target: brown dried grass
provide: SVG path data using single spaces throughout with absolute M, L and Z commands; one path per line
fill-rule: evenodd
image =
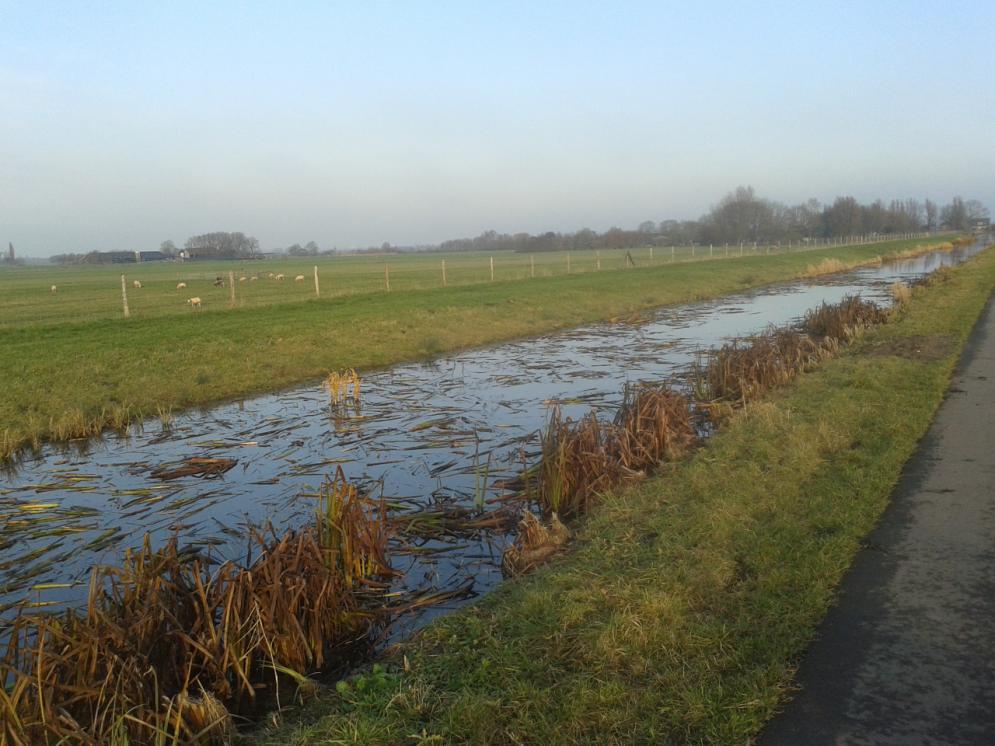
M 626 391 L 624 400 L 613 422 L 605 422 L 592 413 L 578 421 L 563 420 L 559 408 L 554 408 L 542 438 L 542 456 L 536 472 L 536 498 L 545 514 L 555 513 L 565 517 L 584 512 L 597 495 L 626 481 L 642 477 L 647 469 L 666 459 L 678 458 L 690 447 L 696 436 L 689 398 L 667 387 L 643 385 Z
M 261 704 L 278 704 L 281 685 L 295 682 L 305 674 L 335 665 L 379 624 L 378 614 L 363 598 L 392 572 L 386 560 L 387 529 L 384 509 L 359 496 L 340 471 L 322 487 L 321 508 L 313 525 L 277 538 L 255 535 L 252 542 L 259 556 L 245 567 L 228 561 L 213 569 L 207 559 L 181 551 L 175 539 L 154 550 L 148 537 L 140 550 L 127 553 L 121 567 L 98 567 L 92 573 L 87 610 L 53 614 L 23 613 L 6 631 L 6 650 L 0 658 L 0 678 L 8 684 L 0 694 L 0 744 L 227 743 L 231 736 L 231 715 L 248 715 Z
M 771 389 L 786 383 L 798 374 L 837 354 L 841 346 L 847 344 L 865 327 L 886 322 L 888 318 L 887 312 L 875 304 L 855 296 L 848 296 L 836 304 L 824 304 L 806 314 L 801 330 L 790 328 L 771 328 L 759 335 L 731 342 L 709 353 L 703 363 L 699 362 L 693 370 L 692 377 L 697 399 L 706 403 L 725 402 L 740 404 L 756 399 Z
M 846 296 L 837 304 L 824 303 L 806 314 L 802 326 L 806 333 L 820 339 L 833 338 L 842 343 L 848 342 L 861 330 L 867 327 L 887 322 L 887 312 L 873 302 L 864 300 L 859 296 Z

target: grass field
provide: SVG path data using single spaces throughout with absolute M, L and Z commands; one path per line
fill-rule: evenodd
M 242 309 L 297 303 L 316 297 L 312 270 L 318 266 L 321 298 L 385 292 L 388 267 L 391 292 L 442 288 L 442 264 L 445 260 L 448 287 L 490 282 L 490 254 L 464 252 L 451 254 L 349 255 L 278 259 L 247 262 L 172 262 L 95 266 L 34 266 L 0 269 L 0 329 L 123 318 L 120 276 L 125 274 L 131 319 L 144 319 L 192 313 L 185 301 L 194 296 L 202 298 L 202 312 L 230 310 L 230 288 L 214 287 L 214 279 L 220 275 L 227 283 L 230 272 L 234 273 L 236 290 L 235 307 Z M 585 273 L 623 269 L 627 262 L 625 250 L 593 252 L 547 252 L 531 255 L 503 252 L 494 255 L 494 279 L 498 282 L 527 280 L 534 274 L 536 279 L 567 275 Z M 738 256 L 739 247 L 706 247 L 640 248 L 628 250 L 638 269 L 666 264 L 724 258 L 727 252 Z M 780 249 L 774 247 L 744 248 L 744 257 Z M 277 281 L 268 276 L 282 273 L 286 279 Z M 295 283 L 293 278 L 303 274 L 305 282 Z M 134 289 L 133 280 L 141 281 L 142 289 Z M 176 289 L 179 282 L 187 283 L 186 289 Z
M 941 402 L 959 351 L 995 286 L 995 249 L 990 249 L 916 292 L 897 320 L 868 332 L 843 354 L 734 416 L 689 462 L 673 465 L 641 486 L 607 496 L 582 524 L 569 555 L 528 577 L 505 583 L 478 604 L 435 622 L 376 669 L 345 681 L 293 716 L 296 722 L 255 739 L 268 744 L 366 743 L 601 743 L 748 743 L 783 700 L 796 663 L 833 598 L 834 590 L 865 536 L 881 514 L 901 470 Z
M 483 255 L 467 254 L 446 258 L 451 285 L 443 289 L 434 269 L 441 256 L 405 258 L 407 268 L 391 274 L 392 293 L 377 287 L 381 260 L 365 257 L 335 258 L 321 265 L 322 298 L 313 299 L 313 284 L 292 282 L 294 274 L 308 274 L 309 264 L 285 261 L 246 266 L 247 276 L 260 275 L 260 280 L 236 283 L 237 308 L 228 309 L 228 289 L 213 288 L 212 279 L 232 267 L 185 264 L 127 265 L 130 278 L 142 281 L 142 289 L 129 288 L 130 319 L 120 316 L 120 268 L 21 268 L 0 272 L 0 381 L 0 456 L 12 454 L 22 445 L 81 437 L 147 417 L 317 379 L 333 369 L 375 367 L 626 314 L 650 307 L 716 296 L 805 274 L 805 268 L 831 256 L 849 265 L 924 245 L 920 239 L 797 252 L 675 263 L 634 253 L 636 268 L 608 270 L 624 261 L 624 253 L 601 257 L 603 271 L 594 271 L 595 255 L 571 257 L 571 275 L 565 273 L 565 255 L 536 257 L 536 279 L 531 281 L 527 255 L 497 257 L 493 284 Z M 197 312 L 182 301 L 193 295 L 202 297 L 205 309 Z M 265 276 L 282 271 L 289 278 L 281 283 Z M 187 281 L 188 289 L 176 291 L 176 282 Z

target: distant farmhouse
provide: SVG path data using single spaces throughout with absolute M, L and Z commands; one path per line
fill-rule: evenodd
M 84 259 L 84 263 L 101 264 L 125 264 L 167 260 L 169 257 L 161 251 L 119 251 L 95 252 L 88 253 Z
M 974 219 L 972 222 L 972 231 L 976 234 L 988 233 L 990 229 L 990 218 L 986 217 L 980 217 Z

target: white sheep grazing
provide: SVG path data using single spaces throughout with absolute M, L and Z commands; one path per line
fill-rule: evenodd
M 186 289 L 188 285 L 184 282 L 179 282 L 176 287 L 177 290 Z
M 285 275 L 282 273 L 280 273 L 275 275 L 274 279 L 281 281 L 285 279 Z
M 268 272 L 268 278 L 273 279 L 274 277 L 274 273 L 272 272 Z
M 248 279 L 247 278 L 246 276 L 242 276 L 239 278 L 239 282 L 244 282 Z
M 142 286 L 141 282 L 137 280 L 133 280 L 133 287 L 139 290 Z
M 51 284 L 50 292 L 52 293 L 56 293 L 57 291 L 57 286 L 53 284 L 52 286 Z
M 305 279 L 304 275 L 298 275 L 294 278 L 294 282 L 299 282 L 301 283 L 305 281 Z
M 258 276 L 254 275 L 249 278 L 250 281 L 256 281 L 258 280 Z
M 201 297 L 193 297 L 188 299 L 187 299 L 186 303 L 197 309 L 201 308 Z

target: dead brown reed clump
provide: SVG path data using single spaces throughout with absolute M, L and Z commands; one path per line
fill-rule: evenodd
M 507 577 L 513 577 L 527 573 L 546 563 L 567 544 L 571 536 L 571 532 L 559 519 L 555 512 L 550 515 L 549 527 L 544 525 L 530 512 L 526 512 L 520 523 L 515 542 L 502 554 L 502 572 Z
M 536 497 L 545 514 L 555 513 L 565 517 L 586 511 L 594 497 L 628 480 L 642 477 L 647 469 L 666 459 L 678 458 L 696 438 L 689 399 L 665 386 L 641 386 L 626 392 L 625 401 L 612 423 L 599 420 L 593 412 L 579 421 L 563 420 L 558 408 L 554 409 L 542 438 L 542 456 L 536 471 Z
M 772 388 L 786 383 L 800 372 L 811 368 L 827 356 L 828 349 L 796 330 L 771 328 L 762 334 L 742 340 L 735 340 L 710 353 L 705 364 L 696 366 L 693 376 L 698 399 L 709 402 L 722 401 L 742 403 L 758 398 Z
M 181 551 L 175 539 L 155 550 L 147 537 L 141 550 L 127 553 L 122 566 L 94 569 L 86 612 L 68 611 L 60 615 L 24 613 L 6 630 L 7 646 L 0 660 L 0 676 L 8 687 L 0 692 L 0 744 L 227 743 L 231 734 L 231 716 L 248 714 L 261 704 L 279 704 L 281 688 L 311 672 L 337 664 L 357 641 L 370 634 L 380 620 L 363 598 L 392 572 L 385 559 L 387 536 L 384 505 L 377 507 L 358 495 L 340 472 L 322 487 L 322 506 L 314 525 L 278 538 L 252 537 L 258 556 L 246 568 L 228 561 L 213 569 L 207 559 Z
M 823 304 L 806 315 L 800 330 L 789 328 L 772 328 L 757 336 L 734 341 L 708 354 L 706 362 L 695 365 L 692 376 L 696 397 L 705 403 L 726 402 L 741 404 L 759 397 L 772 388 L 786 383 L 796 375 L 813 367 L 823 360 L 836 354 L 841 346 L 848 343 L 862 328 L 887 321 L 888 313 L 875 304 L 855 296 L 847 296 L 838 304 Z
M 803 330 L 816 338 L 834 338 L 844 343 L 848 341 L 863 328 L 887 322 L 887 312 L 871 301 L 865 301 L 859 296 L 846 296 L 837 304 L 823 303 L 817 308 L 807 313 L 803 322 Z
M 342 403 L 350 398 L 355 402 L 359 402 L 360 398 L 361 379 L 354 369 L 350 368 L 340 372 L 334 371 L 328 374 L 324 383 L 329 392 L 331 403 L 335 405 Z

